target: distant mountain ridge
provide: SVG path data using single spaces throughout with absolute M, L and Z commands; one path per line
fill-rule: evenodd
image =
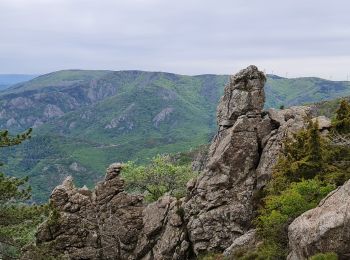
M 13 85 L 18 83 L 27 81 L 32 79 L 38 76 L 39 75 L 23 74 L 0 74 L 0 90 L 6 89 L 7 88 Z
M 2 155 L 0 159 L 6 163 L 4 171 L 17 176 L 30 175 L 34 193 L 34 200 L 44 201 L 53 187 L 68 175 L 73 175 L 79 185 L 86 184 L 90 185 L 100 178 L 106 166 L 115 161 L 137 160 L 141 162 L 158 153 L 174 153 L 189 150 L 209 141 L 216 130 L 215 113 L 218 100 L 228 79 L 228 75 L 206 75 L 190 76 L 159 72 L 131 71 L 100 71 L 66 70 L 43 75 L 0 92 L 0 127 L 17 132 L 34 126 L 34 135 L 30 141 Z M 266 107 L 288 106 L 327 100 L 343 96 L 350 96 L 350 83 L 329 81 L 317 78 L 304 78 L 288 79 L 269 74 L 265 89 L 267 98 Z

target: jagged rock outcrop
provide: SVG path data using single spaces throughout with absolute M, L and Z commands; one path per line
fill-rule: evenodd
M 283 141 L 294 133 L 306 126 L 310 111 L 309 107 L 293 107 L 288 109 L 263 111 L 265 98 L 264 93 L 265 75 L 254 66 L 250 66 L 231 77 L 229 83 L 226 87 L 217 110 L 218 131 L 200 166 L 202 172 L 197 179 L 187 182 L 188 193 L 186 197 L 180 200 L 167 195 L 152 204 L 145 205 L 142 196 L 127 194 L 124 190 L 124 184 L 119 175 L 121 164 L 113 164 L 109 167 L 104 181 L 99 183 L 93 191 L 75 188 L 70 178 L 54 190 L 51 196 L 51 203 L 59 215 L 55 221 L 49 220 L 40 227 L 37 237 L 37 246 L 50 245 L 55 251 L 66 255 L 70 259 L 143 259 L 147 260 L 188 259 L 209 251 L 218 251 L 230 255 L 247 243 L 251 246 L 258 242 L 251 222 L 256 215 L 256 194 L 268 181 L 282 148 Z
M 317 253 L 324 252 L 336 252 L 340 259 L 350 259 L 350 181 L 347 181 L 344 185 L 332 192 L 325 198 L 321 201 L 317 207 L 306 212 L 294 220 L 290 225 L 288 229 L 289 245 L 291 252 L 288 257 L 289 260 L 303 260 Z
M 69 259 L 130 259 L 137 242 L 139 233 L 143 226 L 142 218 L 143 204 L 143 196 L 127 194 L 124 190 L 124 182 L 118 176 L 121 168 L 121 164 L 112 164 L 107 170 L 105 181 L 98 183 L 94 191 L 91 191 L 85 188 L 79 189 L 74 186 L 70 176 L 60 186 L 56 187 L 52 193 L 50 200 L 53 209 L 58 215 L 52 216 L 44 224 L 40 226 L 37 235 L 37 245 L 45 244 L 50 245 L 51 249 L 65 255 L 69 256 Z
M 74 186 L 72 178 L 68 176 L 63 184 L 56 187 L 52 193 L 50 200 L 52 212 L 48 220 L 38 228 L 36 246 L 40 248 L 45 247 L 52 256 L 60 256 L 67 259 L 178 259 L 187 259 L 189 244 L 180 201 L 170 196 L 165 196 L 146 207 L 142 196 L 129 194 L 124 191 L 124 182 L 119 176 L 122 166 L 117 162 L 108 167 L 104 181 L 97 184 L 93 192 L 85 187 L 79 189 Z M 33 253 L 30 248 L 21 259 L 32 259 Z
M 136 254 L 136 259 L 173 259 L 175 260 L 188 259 L 189 243 L 187 236 L 187 232 L 185 223 L 183 219 L 183 208 L 181 207 L 182 201 L 167 195 L 158 200 L 157 202 L 153 203 L 146 207 L 143 213 L 143 220 L 144 224 L 141 236 L 137 246 Z
M 259 164 L 257 168 L 257 189 L 262 189 L 266 184 L 271 177 L 273 169 L 273 167 L 276 163 L 278 159 L 279 155 L 283 149 L 283 142 L 288 138 L 292 138 L 293 135 L 302 129 L 307 125 L 308 118 L 312 117 L 312 111 L 310 107 L 304 106 L 299 106 L 282 110 L 270 109 L 268 111 L 268 115 L 272 125 L 274 126 L 273 129 L 262 141 L 263 150 L 261 154 Z
M 256 174 L 255 170 L 259 162 L 261 142 L 270 132 L 272 127 L 269 120 L 264 120 L 262 113 L 265 98 L 263 89 L 266 78 L 255 66 L 251 66 L 232 77 L 225 89 L 225 93 L 218 107 L 218 118 L 219 130 L 210 147 L 206 169 L 193 185 L 190 190 L 185 206 L 185 217 L 188 222 L 187 227 L 194 252 L 198 254 L 208 251 L 222 251 L 231 245 L 234 240 L 245 233 L 251 227 L 251 221 L 254 216 L 254 203 L 253 199 L 256 182 Z

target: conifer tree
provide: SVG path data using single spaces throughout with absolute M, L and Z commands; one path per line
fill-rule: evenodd
M 42 214 L 46 208 L 38 206 L 32 206 L 22 203 L 30 198 L 31 193 L 31 189 L 27 182 L 29 178 L 19 178 L 8 176 L 0 172 L 0 259 L 17 259 L 20 247 L 24 245 L 31 237 L 33 228 L 42 221 Z M 17 145 L 30 137 L 32 130 L 31 128 L 22 134 L 15 136 L 11 136 L 7 130 L 3 131 L 0 131 L 0 148 L 3 148 Z
M 334 126 L 335 128 L 339 133 L 346 134 L 350 133 L 350 105 L 346 100 L 342 100 L 339 107 L 336 112 L 336 117 L 334 122 Z
M 0 207 L 3 207 L 14 202 L 21 200 L 27 200 L 30 196 L 30 187 L 22 188 L 27 182 L 27 178 L 19 178 L 9 177 L 0 172 Z M 29 130 L 22 134 L 12 137 L 7 130 L 3 131 L 0 131 L 0 148 L 2 148 L 17 145 L 25 140 L 30 138 L 30 135 L 33 129 L 29 129 Z

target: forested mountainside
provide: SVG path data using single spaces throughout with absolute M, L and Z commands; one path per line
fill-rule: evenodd
M 30 127 L 34 128 L 31 140 L 18 147 L 11 148 L 1 156 L 6 165 L 2 171 L 17 176 L 30 176 L 35 201 L 45 201 L 53 187 L 59 183 L 68 175 L 73 175 L 78 185 L 86 184 L 90 186 L 102 176 L 105 167 L 112 162 L 132 160 L 144 162 L 158 153 L 173 153 L 190 150 L 198 146 L 209 142 L 216 130 L 215 113 L 216 105 L 229 77 L 225 75 L 207 75 L 189 76 L 158 72 L 128 71 L 91 71 L 69 70 L 47 74 L 17 85 L 0 92 L 0 126 L 18 133 Z M 337 82 L 314 78 L 302 78 L 290 79 L 269 75 L 265 86 L 266 100 L 265 107 L 279 107 L 319 101 L 350 95 L 350 82 Z

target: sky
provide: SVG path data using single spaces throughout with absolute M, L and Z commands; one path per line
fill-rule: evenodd
M 160 0 L 0 0 L 0 73 L 18 73 L 41 74 L 64 69 L 94 69 L 164 71 L 189 75 L 202 74 L 232 74 L 252 63 L 267 73 L 271 73 L 286 77 L 315 76 L 335 80 L 350 80 L 350 0 Z

